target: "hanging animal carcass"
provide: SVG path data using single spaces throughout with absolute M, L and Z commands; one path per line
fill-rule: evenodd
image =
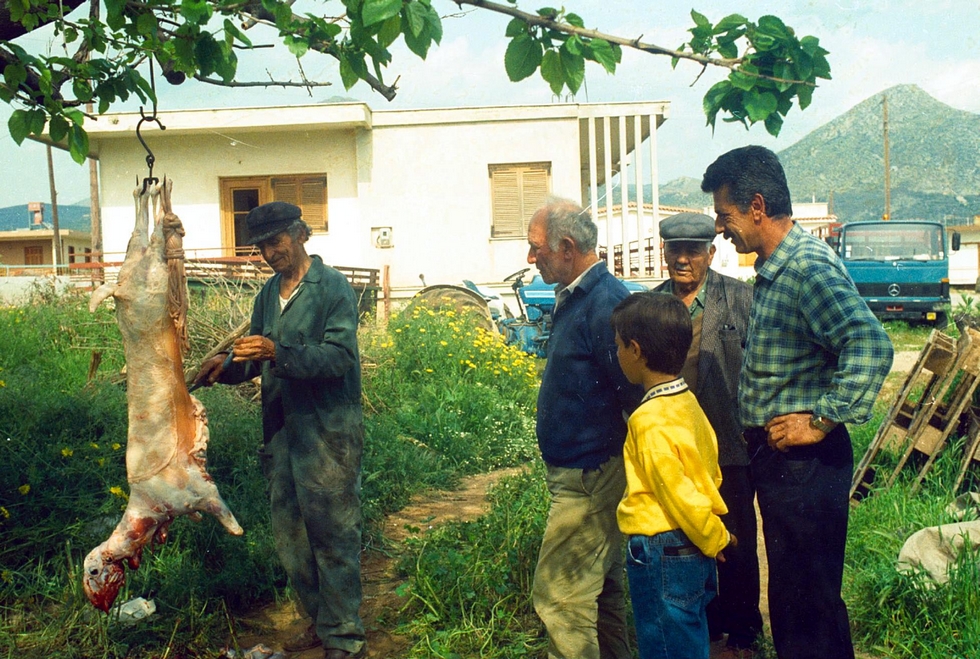
M 134 190 L 137 222 L 115 284 L 102 285 L 93 295 L 89 306 L 92 311 L 104 300 L 113 296 L 125 353 L 128 403 L 127 477 L 130 487 L 128 504 L 122 518 L 108 539 L 89 553 L 84 562 L 83 589 L 94 607 L 108 611 L 125 580 L 124 562 L 132 569 L 138 568 L 143 548 L 152 539 L 159 543 L 165 541 L 170 523 L 179 515 L 190 515 L 199 520 L 203 511 L 214 515 L 229 532 L 238 536 L 244 532 L 220 496 L 211 476 L 207 473 L 205 453 L 209 435 L 204 406 L 186 390 L 182 360 L 187 347 L 186 317 L 187 299 L 182 246 L 183 227 L 171 207 L 172 180 Z M 155 224 L 151 235 L 149 225 L 152 205 Z

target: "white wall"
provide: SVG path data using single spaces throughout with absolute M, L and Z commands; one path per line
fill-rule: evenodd
M 372 165 L 370 180 L 360 179 L 363 215 L 368 226 L 391 226 L 394 247 L 380 250 L 372 245 L 374 268 L 389 264 L 392 287 L 419 286 L 418 275 L 424 272 L 427 284 L 458 283 L 464 278 L 480 283 L 495 282 L 526 266 L 527 239 L 491 239 L 490 188 L 488 164 L 551 161 L 553 194 L 577 199 L 579 187 L 579 146 L 577 119 L 546 120 L 467 123 L 432 125 L 374 126 L 369 145 L 365 139 L 361 151 L 370 149 Z
M 260 176 L 327 172 L 329 230 L 327 234 L 315 234 L 310 242 L 310 252 L 319 254 L 330 264 L 365 266 L 367 239 L 360 216 L 357 189 L 354 131 L 348 130 L 320 131 L 300 130 L 274 133 L 249 133 L 235 140 L 215 134 L 205 136 L 169 135 L 165 132 L 149 131 L 143 135 L 156 157 L 154 175 L 161 178 L 166 174 L 174 180 L 172 199 L 175 213 L 181 218 L 186 234 L 184 241 L 185 250 L 192 256 L 195 249 L 221 247 L 220 194 L 219 177 Z M 132 190 L 146 176 L 145 153 L 133 135 L 123 139 L 108 139 L 100 144 L 102 217 L 104 251 L 123 253 L 135 222 Z

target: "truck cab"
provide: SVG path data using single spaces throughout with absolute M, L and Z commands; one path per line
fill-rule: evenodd
M 857 289 L 875 315 L 882 320 L 900 319 L 912 322 L 926 322 L 941 326 L 947 323 L 946 311 L 950 302 L 949 265 L 949 250 L 959 250 L 961 236 L 953 231 L 949 245 L 944 225 L 937 222 L 917 221 L 873 221 L 848 223 L 841 226 L 839 236 L 835 236 L 839 254 Z

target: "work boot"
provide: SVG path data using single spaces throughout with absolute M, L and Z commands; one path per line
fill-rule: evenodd
M 299 652 L 320 646 L 321 642 L 316 633 L 315 624 L 311 623 L 304 631 L 289 639 L 283 645 L 283 649 L 288 652 Z

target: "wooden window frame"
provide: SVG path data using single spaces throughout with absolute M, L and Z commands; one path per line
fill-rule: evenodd
M 309 204 L 297 203 L 303 210 L 303 218 L 310 226 L 314 234 L 327 234 L 329 230 L 329 203 L 327 173 L 304 173 L 302 174 L 285 174 L 239 177 L 219 177 L 221 229 L 221 242 L 224 247 L 235 248 L 235 214 L 233 200 L 234 192 L 240 190 L 256 190 L 258 194 L 258 204 L 262 204 L 282 199 L 277 198 L 277 187 L 281 188 L 278 195 L 282 196 L 282 186 L 292 183 L 303 184 L 315 183 L 321 186 L 319 204 L 320 208 L 316 213 L 310 212 Z M 295 204 L 295 198 L 286 199 Z
M 552 179 L 551 174 L 552 164 L 549 160 L 537 162 L 488 164 L 490 191 L 491 238 L 500 239 L 526 239 L 528 225 L 533 214 L 551 193 Z

